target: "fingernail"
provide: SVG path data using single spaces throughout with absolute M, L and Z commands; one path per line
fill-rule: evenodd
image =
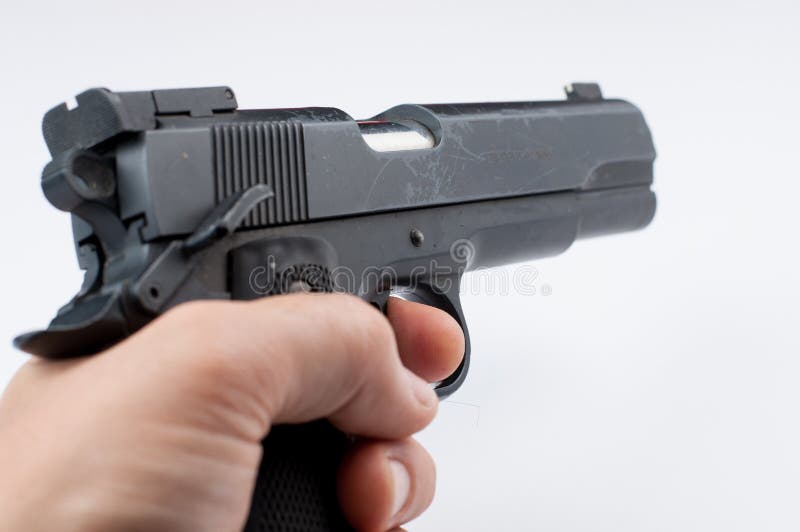
M 396 518 L 401 509 L 404 507 L 410 492 L 411 482 L 409 473 L 405 466 L 400 461 L 393 459 L 389 459 L 389 466 L 393 479 L 394 489 L 393 494 L 392 517 Z
M 412 391 L 417 400 L 423 405 L 427 407 L 431 406 L 437 399 L 436 394 L 431 385 L 406 368 L 406 371 L 411 385 Z

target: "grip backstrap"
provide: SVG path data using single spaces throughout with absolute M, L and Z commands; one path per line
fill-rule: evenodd
M 336 482 L 338 467 L 350 443 L 350 438 L 324 420 L 298 425 L 273 426 L 268 436 L 262 443 L 264 452 L 257 479 L 245 532 L 309 532 L 352 531 L 340 511 L 337 497 Z

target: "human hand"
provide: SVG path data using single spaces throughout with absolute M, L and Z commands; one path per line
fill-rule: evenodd
M 240 531 L 245 522 L 261 454 L 261 441 L 273 425 L 327 418 L 340 430 L 365 438 L 346 457 L 339 474 L 339 495 L 342 511 L 359 530 L 389 530 L 419 515 L 432 501 L 435 475 L 431 457 L 409 436 L 430 423 L 439 404 L 429 383 L 443 379 L 458 367 L 465 347 L 462 332 L 450 315 L 431 307 L 390 298 L 388 320 L 364 302 L 350 296 L 304 294 L 273 297 L 252 302 L 194 302 L 177 307 L 126 340 L 96 356 L 62 361 L 33 359 L 18 371 L 0 402 L 0 531 L 103 531 L 107 530 Z

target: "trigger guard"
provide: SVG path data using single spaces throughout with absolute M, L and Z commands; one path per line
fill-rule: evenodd
M 435 390 L 440 399 L 445 399 L 457 390 L 463 383 L 468 373 L 470 358 L 470 342 L 468 330 L 457 293 L 438 293 L 426 285 L 421 285 L 413 289 L 405 289 L 399 288 L 392 294 L 412 302 L 420 303 L 437 308 L 446 312 L 452 316 L 461 328 L 464 335 L 465 345 L 465 352 L 461 363 L 455 371 L 436 386 Z

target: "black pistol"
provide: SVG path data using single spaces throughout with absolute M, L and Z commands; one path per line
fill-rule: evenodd
M 564 101 L 415 105 L 400 105 L 361 122 L 334 108 L 238 110 L 234 93 L 227 87 L 120 92 L 97 88 L 78 94 L 76 108 L 59 105 L 45 114 L 42 131 L 53 160 L 43 170 L 41 186 L 52 205 L 71 214 L 76 253 L 85 277 L 78 294 L 59 311 L 46 330 L 20 335 L 14 342 L 20 349 L 54 359 L 95 353 L 123 339 L 175 305 L 195 299 L 253 299 L 298 291 L 349 292 L 384 310 L 392 292 L 445 310 L 459 322 L 467 339 L 464 360 L 456 372 L 436 387 L 441 398 L 454 392 L 464 380 L 469 366 L 469 339 L 459 299 L 459 282 L 464 272 L 562 253 L 577 239 L 643 228 L 652 220 L 657 202 L 651 190 L 655 153 L 649 129 L 640 111 L 627 101 L 604 98 L 597 84 L 573 83 Z M 304 425 L 275 427 L 267 438 L 246 530 L 348 530 L 336 502 L 335 471 L 350 439 L 323 421 Z

